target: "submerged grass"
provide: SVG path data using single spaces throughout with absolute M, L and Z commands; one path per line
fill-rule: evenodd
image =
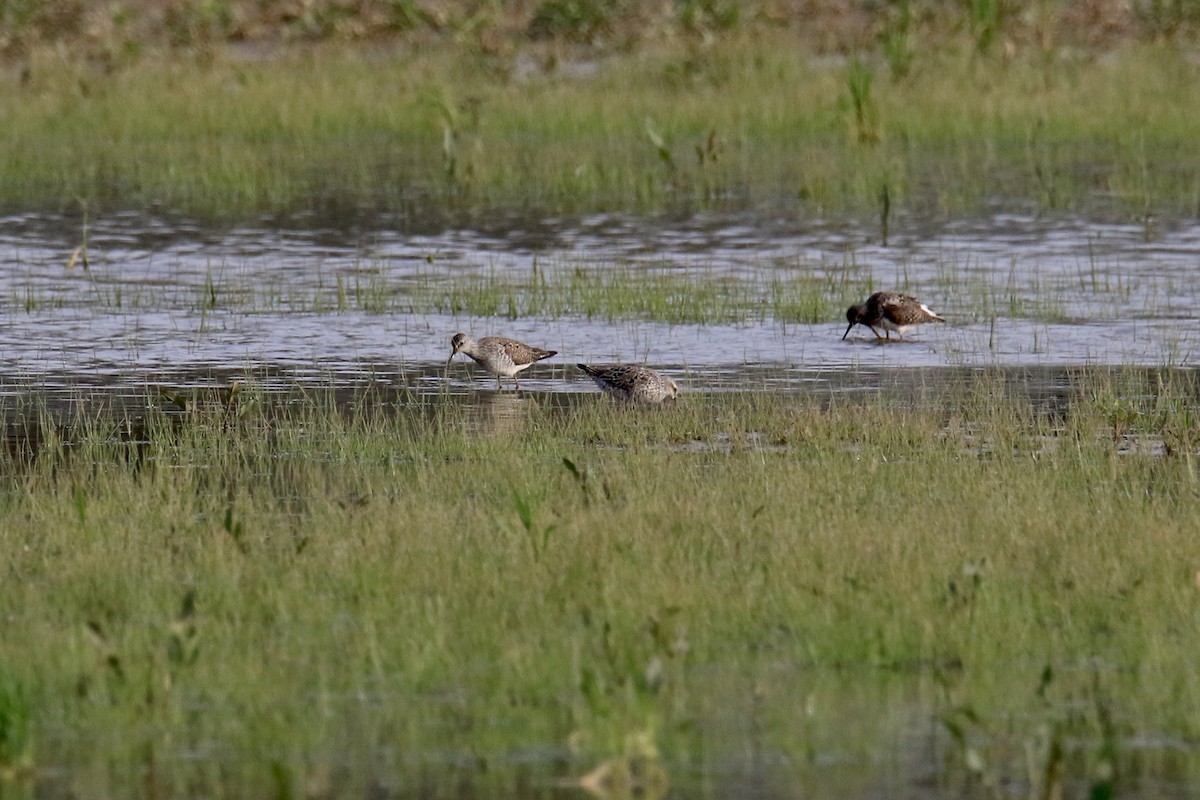
M 25 68 L 0 81 L 0 126 L 7 144 L 0 165 L 0 206 L 56 208 L 83 198 L 95 208 L 162 207 L 203 215 L 237 217 L 260 211 L 353 211 L 369 204 L 419 219 L 439 213 L 486 217 L 490 208 L 515 206 L 546 212 L 769 204 L 820 215 L 848 211 L 880 214 L 885 227 L 890 210 L 974 211 L 1000 200 L 1051 211 L 1195 213 L 1200 195 L 1188 108 L 1200 104 L 1196 64 L 1178 47 L 1144 45 L 1110 53 L 1026 50 L 1014 58 L 930 47 L 914 52 L 902 78 L 885 80 L 881 57 L 866 53 L 849 62 L 811 57 L 785 37 L 760 30 L 699 45 L 689 40 L 577 64 L 520 50 L 493 56 L 449 45 L 391 52 L 325 46 L 250 62 L 217 50 L 204 59 L 146 57 L 109 73 L 52 50 L 31 53 Z
M 734 274 L 723 266 L 686 267 L 675 264 L 616 264 L 543 269 L 526 276 L 489 273 L 449 280 L 429 278 L 413 283 L 395 296 L 393 302 L 407 303 L 406 311 L 517 318 L 530 317 L 553 318 L 570 317 L 607 320 L 642 319 L 679 324 L 696 323 L 733 323 L 772 319 L 788 322 L 819 322 L 837 316 L 837 310 L 853 295 L 846 272 L 821 270 L 801 271 L 763 267 L 752 274 Z
M 764 394 L 685 397 L 674 409 L 624 409 L 592 396 L 560 404 L 496 395 L 477 407 L 418 397 L 385 409 L 367 395 L 341 409 L 321 395 L 279 407 L 250 387 L 210 405 L 172 406 L 136 429 L 90 417 L 64 429 L 47 423 L 39 449 L 7 456 L 0 493 L 0 543 L 7 577 L 0 585 L 5 634 L 0 721 L 22 752 L 0 749 L 6 761 L 36 765 L 17 781 L 66 784 L 94 796 L 145 791 L 234 796 L 291 790 L 337 795 L 420 784 L 427 796 L 461 796 L 464 782 L 493 794 L 532 794 L 524 761 L 537 752 L 545 774 L 581 775 L 595 765 L 651 760 L 678 775 L 737 755 L 745 740 L 726 745 L 721 732 L 743 723 L 766 750 L 806 764 L 826 753 L 871 753 L 911 734 L 913 718 L 845 713 L 872 696 L 923 721 L 941 720 L 953 756 L 910 767 L 951 787 L 982 781 L 1091 781 L 1106 768 L 1129 786 L 1142 773 L 1197 779 L 1194 756 L 1125 745 L 1132 737 L 1195 741 L 1200 710 L 1196 651 L 1197 387 L 1187 371 L 1082 372 L 1068 402 L 1036 408 L 991 374 L 949 391 L 826 399 Z M 1173 444 L 1152 456 L 1125 447 L 1130 435 Z M 804 786 L 806 770 L 782 769 L 781 786 Z M 871 778 L 845 775 L 847 791 Z
M 1008 319 L 1056 323 L 1156 317 L 1187 293 L 1173 278 L 1149 277 L 1132 282 L 1111 264 L 1083 263 L 1073 270 L 1014 261 L 1007 270 L 970 258 L 948 257 L 932 266 L 899 263 L 892 274 L 880 274 L 851 251 L 832 259 L 785 256 L 742 258 L 639 259 L 605 254 L 602 250 L 545 257 L 507 256 L 499 266 L 482 262 L 478 253 L 469 258 L 429 254 L 425 260 L 364 258 L 337 261 L 296 256 L 265 263 L 228 259 L 209 261 L 206 271 L 179 268 L 168 283 L 148 276 L 144 265 L 118 262 L 93 247 L 91 270 L 73 272 L 40 262 L 24 264 L 25 278 L 15 277 L 0 309 L 28 313 L 72 307 L 104 311 L 272 312 L 398 314 L 441 314 L 516 319 L 641 320 L 674 324 L 819 323 L 843 319 L 846 308 L 882 288 L 902 288 L 923 298 L 961 324 Z

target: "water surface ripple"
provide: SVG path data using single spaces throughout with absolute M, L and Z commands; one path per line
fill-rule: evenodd
M 1190 366 L 1198 342 L 1200 226 L 1191 221 L 1110 222 L 1001 215 L 978 220 L 897 220 L 884 247 L 875 227 L 850 222 L 739 214 L 647 219 L 616 215 L 563 219 L 503 218 L 475 229 L 390 227 L 387 218 L 368 226 L 308 217 L 217 228 L 130 212 L 90 220 L 86 228 L 88 267 L 66 268 L 72 252 L 85 238 L 82 218 L 48 215 L 13 215 L 0 219 L 0 285 L 8 323 L 0 330 L 1 392 L 101 384 L 113 391 L 136 390 L 169 376 L 182 381 L 263 368 L 301 382 L 386 376 L 432 390 L 455 330 L 511 335 L 560 352 L 556 365 L 539 366 L 522 385 L 539 392 L 579 391 L 573 362 L 635 361 L 668 367 L 690 391 L 733 384 L 766 366 L 778 372 L 774 388 L 786 388 L 789 376 L 847 370 L 866 376 L 905 367 L 1035 367 L 1085 365 Z M 861 327 L 846 342 L 841 314 L 815 325 L 768 317 L 735 324 L 668 324 L 640 319 L 496 318 L 373 311 L 352 302 L 338 310 L 328 298 L 364 287 L 393 299 L 412 286 L 478 275 L 523 277 L 534 271 L 601 269 L 614 264 L 747 282 L 821 276 L 864 293 L 870 289 L 899 288 L 917 294 L 949 318 L 948 326 L 926 326 L 904 344 L 876 345 Z M 450 385 L 465 389 L 487 380 L 471 365 L 455 364 Z

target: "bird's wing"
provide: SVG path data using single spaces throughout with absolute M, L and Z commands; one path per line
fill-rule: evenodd
M 908 325 L 929 320 L 937 317 L 927 307 L 911 296 L 900 294 L 892 294 L 881 298 L 879 306 L 881 315 L 886 319 L 897 325 Z
M 528 364 L 556 355 L 558 351 L 550 351 L 530 346 L 514 339 L 503 337 L 493 337 L 497 344 L 501 346 L 508 357 L 516 364 Z

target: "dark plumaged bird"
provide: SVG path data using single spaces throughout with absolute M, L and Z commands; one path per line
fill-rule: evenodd
M 878 292 L 871 295 L 866 302 L 850 307 L 847 311 L 848 328 L 842 338 L 844 341 L 855 324 L 863 324 L 870 328 L 878 339 L 890 339 L 890 331 L 896 331 L 901 341 L 906 332 L 919 325 L 930 322 L 946 322 L 943 318 L 923 303 L 908 295 L 897 292 Z M 880 335 L 878 328 L 884 331 L 886 335 Z

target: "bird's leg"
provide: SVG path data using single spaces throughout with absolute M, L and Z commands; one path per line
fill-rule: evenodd
M 518 394 L 520 392 L 519 379 L 516 373 L 513 376 L 515 386 L 515 390 Z
M 496 375 L 497 384 L 497 388 L 498 392 L 503 390 L 502 389 L 502 384 L 501 379 L 499 374 Z

